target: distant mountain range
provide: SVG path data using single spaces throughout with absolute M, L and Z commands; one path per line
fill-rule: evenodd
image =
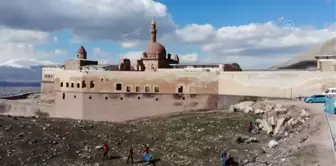
M 326 41 L 326 42 L 317 47 L 316 47 L 305 53 L 299 54 L 293 58 L 283 63 L 271 67 L 271 69 L 314 69 L 317 67 L 317 63 L 315 59 L 315 56 L 318 55 L 336 55 L 336 37 L 335 37 L 331 39 Z
M 1 81 L 3 86 L 4 85 L 9 82 L 31 83 L 38 83 L 41 81 L 42 71 L 40 66 L 42 65 L 55 64 L 55 63 L 48 61 L 40 61 L 33 59 L 28 59 L 26 60 L 11 60 L 0 64 L 0 83 Z

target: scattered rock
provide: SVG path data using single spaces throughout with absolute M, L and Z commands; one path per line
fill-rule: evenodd
M 274 140 L 270 140 L 268 144 L 269 148 L 273 148 L 278 145 L 278 144 L 279 143 Z
M 300 139 L 300 143 L 301 143 L 305 142 L 308 138 L 308 136 L 306 136 Z

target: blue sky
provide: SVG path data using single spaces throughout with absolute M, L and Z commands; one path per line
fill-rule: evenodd
M 245 0 L 223 0 L 201 1 L 185 0 L 181 1 L 161 0 L 159 1 L 165 3 L 168 7 L 171 13 L 173 14 L 177 24 L 184 25 L 194 23 L 204 24 L 209 23 L 216 27 L 232 25 L 238 25 L 247 24 L 251 22 L 264 22 L 276 19 L 282 17 L 293 21 L 298 25 L 313 25 L 321 27 L 327 22 L 335 22 L 335 3 L 331 1 L 319 0 Z
M 158 18 L 157 24 L 166 27 L 173 27 L 173 30 L 163 30 L 159 27 L 158 32 L 160 36 L 159 41 L 171 52 L 188 57 L 197 56 L 197 61 L 213 61 L 217 62 L 234 61 L 242 62 L 245 57 L 253 58 L 257 56 L 248 53 L 250 49 L 255 52 L 262 52 L 266 48 L 278 51 L 276 40 L 286 46 L 278 46 L 284 50 L 282 54 L 287 56 L 283 60 L 320 43 L 333 36 L 331 32 L 326 33 L 322 31 L 331 27 L 335 20 L 335 0 L 236 0 L 217 0 L 199 1 L 185 0 L 181 1 L 171 0 L 158 0 L 167 10 L 154 5 L 147 5 L 148 9 L 154 12 L 143 11 L 136 11 L 138 2 L 150 3 L 150 0 L 132 0 L 132 3 L 113 9 L 112 2 L 118 0 L 111 0 L 111 9 L 105 4 L 107 11 L 102 11 L 102 16 L 92 16 L 93 19 L 109 20 L 108 25 L 97 21 L 86 20 L 86 23 L 80 23 L 80 26 L 74 23 L 79 18 L 75 11 L 66 13 L 63 18 L 54 8 L 45 15 L 46 19 L 49 15 L 56 14 L 61 25 L 50 28 L 50 22 L 44 20 L 44 18 L 38 19 L 36 25 L 31 26 L 14 24 L 0 17 L 0 25 L 10 28 L 40 31 L 48 34 L 49 42 L 34 43 L 35 52 L 54 52 L 59 49 L 67 53 L 58 56 L 38 57 L 37 59 L 45 60 L 47 59 L 56 62 L 62 62 L 66 59 L 75 57 L 76 51 L 83 44 L 89 54 L 88 56 L 93 59 L 104 60 L 114 64 L 125 54 L 145 51 L 147 41 L 133 37 L 130 42 L 136 42 L 136 46 L 124 48 L 120 44 L 127 41 L 120 41 L 117 34 L 108 38 L 100 37 L 112 33 L 124 33 L 117 26 L 119 20 L 115 15 L 125 19 L 123 24 L 137 28 L 137 24 L 132 21 L 136 19 L 144 20 L 139 27 L 149 29 L 150 17 Z M 294 23 L 294 28 L 299 28 L 290 32 L 283 27 L 284 22 Z M 92 35 L 83 35 L 85 30 L 92 25 L 97 26 L 97 29 L 91 29 Z M 175 35 L 177 30 L 191 34 L 187 40 L 185 36 Z M 77 42 L 72 41 L 76 35 L 87 39 Z M 20 18 L 29 20 L 30 13 L 23 14 Z M 191 41 L 193 36 L 201 36 L 203 40 Z M 88 12 L 93 7 L 85 9 L 85 4 L 80 12 Z M 129 11 L 122 15 L 122 11 L 113 11 L 122 8 Z M 280 60 L 280 53 L 274 53 L 274 58 Z M 147 30 L 143 30 L 140 36 L 149 35 Z M 309 40 L 309 43 L 299 44 L 299 39 L 305 41 Z M 49 6 L 42 2 L 41 6 L 47 10 Z M 93 52 L 98 48 L 101 51 L 95 56 Z M 193 32 L 190 28 L 192 24 L 196 25 Z M 74 22 L 63 21 L 67 17 Z M 104 2 L 97 0 L 97 6 Z M 276 44 L 264 46 L 267 42 Z M 218 35 L 221 28 L 223 34 Z M 285 45 L 292 41 L 293 45 Z M 241 37 L 234 40 L 234 36 Z M 274 63 L 264 61 L 265 64 Z M 88 1 L 80 1 L 84 4 Z M 83 21 L 85 17 L 79 17 Z M 228 35 L 231 31 L 234 35 Z M 309 39 L 303 39 L 308 35 Z M 58 39 L 52 42 L 52 38 Z M 258 45 L 258 41 L 264 45 Z M 169 18 L 171 15 L 171 23 Z

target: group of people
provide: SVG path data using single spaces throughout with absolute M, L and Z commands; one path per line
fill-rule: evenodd
M 149 153 L 149 146 L 148 146 L 144 144 L 143 156 L 146 162 L 151 162 L 149 163 L 153 162 L 150 160 L 152 159 Z M 134 150 L 132 146 L 130 146 L 128 150 L 128 155 L 126 163 L 129 164 L 130 160 L 133 165 L 134 162 L 134 157 L 133 159 L 134 151 Z M 108 158 L 109 147 L 108 146 L 105 142 L 102 147 L 103 155 L 103 160 L 107 160 Z
M 152 161 L 152 159 L 149 153 L 149 146 L 148 146 L 145 144 L 144 143 L 143 156 L 144 160 L 147 162 L 154 164 Z M 228 161 L 230 157 L 229 153 L 228 153 L 224 150 L 221 155 L 222 165 L 222 166 L 226 166 L 228 165 Z M 134 151 L 134 150 L 132 146 L 130 146 L 128 151 L 128 155 L 126 163 L 127 163 L 128 165 L 130 160 L 133 165 L 134 162 L 134 157 L 133 159 Z M 108 158 L 109 147 L 108 146 L 106 143 L 104 143 L 102 148 L 103 152 L 103 160 L 107 160 Z M 248 132 L 250 132 L 251 133 L 254 127 L 252 122 L 251 121 L 248 125 Z

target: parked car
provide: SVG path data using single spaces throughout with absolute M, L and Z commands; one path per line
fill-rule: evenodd
M 327 98 L 327 96 L 325 95 L 313 95 L 309 97 L 305 97 L 304 100 L 304 102 L 309 103 L 325 103 L 325 102 Z

